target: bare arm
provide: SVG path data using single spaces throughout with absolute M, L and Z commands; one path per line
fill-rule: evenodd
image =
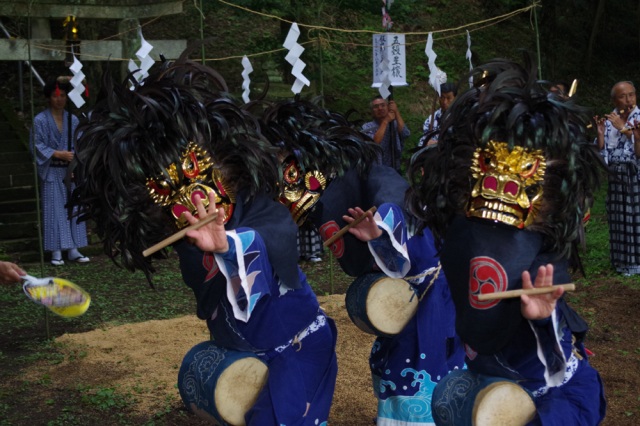
M 388 124 L 391 120 L 389 120 L 388 115 L 380 124 L 378 129 L 374 135 L 373 138 L 374 142 L 380 145 L 384 137 Z
M 8 284 L 20 282 L 23 279 L 20 277 L 27 275 L 25 271 L 21 269 L 18 265 L 10 262 L 0 261 L 0 284 Z
M 405 125 L 404 121 L 400 113 L 397 105 L 395 101 L 390 101 L 389 104 L 390 116 L 392 111 L 397 123 L 397 129 L 398 133 L 402 133 L 403 129 L 404 129 Z

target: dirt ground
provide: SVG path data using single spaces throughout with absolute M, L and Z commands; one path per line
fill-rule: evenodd
M 194 316 L 187 316 L 175 319 L 123 325 L 103 330 L 94 330 L 86 333 L 66 334 L 56 339 L 61 352 L 65 354 L 65 361 L 56 365 L 41 365 L 32 369 L 27 379 L 33 380 L 47 375 L 56 388 L 72 389 L 78 382 L 95 387 L 117 388 L 121 393 L 134 392 L 137 400 L 134 409 L 138 411 L 141 418 L 149 418 L 168 404 L 176 411 L 181 410 L 181 402 L 176 385 L 178 371 L 183 357 L 191 347 L 207 339 L 208 335 L 205 323 Z M 376 411 L 376 401 L 373 395 L 367 360 L 374 336 L 362 332 L 353 325 L 346 312 L 343 295 L 319 296 L 322 308 L 336 321 L 339 332 L 337 347 L 339 371 L 330 419 L 332 425 L 352 426 L 373 424 Z M 176 423 L 197 425 L 201 423 L 194 415 L 187 422 Z
M 185 415 L 175 384 L 182 357 L 193 345 L 207 339 L 206 325 L 193 316 L 174 319 L 131 324 L 84 333 L 63 335 L 56 340 L 65 356 L 64 362 L 56 365 L 40 365 L 30 371 L 36 377 L 41 377 L 45 372 L 58 389 L 72 388 L 76 383 L 115 387 L 121 392 L 135 392 L 135 408 L 143 419 L 164 408 L 168 420 L 175 414 L 176 424 L 199 425 L 203 423 L 193 415 Z M 640 334 L 638 326 L 638 291 L 611 280 L 576 292 L 581 314 L 592 324 L 586 346 L 595 354 L 590 360 L 603 376 L 608 402 L 608 414 L 603 426 L 640 425 Z M 330 421 L 333 426 L 371 425 L 375 416 L 376 401 L 373 397 L 367 361 L 373 337 L 357 329 L 349 319 L 344 306 L 344 295 L 319 296 L 322 307 L 336 322 L 339 330 L 338 347 L 339 372 Z

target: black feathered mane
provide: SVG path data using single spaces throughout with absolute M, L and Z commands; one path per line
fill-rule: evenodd
M 546 168 L 543 184 L 543 205 L 533 224 L 526 229 L 541 232 L 552 249 L 565 256 L 570 254 L 572 245 L 579 239 L 583 225 L 582 221 L 594 192 L 599 184 L 602 161 L 595 146 L 587 137 L 586 130 L 593 114 L 571 100 L 565 101 L 545 89 L 547 82 L 537 80 L 536 66 L 526 55 L 524 66 L 508 60 L 496 59 L 474 69 L 471 74 L 475 85 L 457 98 L 444 115 L 437 147 L 422 149 L 413 155 L 409 169 L 410 188 L 407 198 L 411 211 L 422 220 L 422 226 L 429 226 L 439 238 L 445 237 L 448 226 L 456 215 L 464 214 L 475 181 L 470 172 L 474 150 L 485 145 L 491 140 L 507 143 L 510 149 L 516 146 L 542 151 L 546 160 Z
M 142 269 L 149 277 L 153 270 L 150 259 L 142 257 L 142 251 L 176 231 L 176 226 L 169 213 L 153 202 L 146 188 L 146 180 L 167 174 L 166 168 L 171 164 L 177 164 L 181 175 L 180 159 L 188 144 L 193 142 L 210 154 L 215 167 L 219 168 L 230 190 L 236 193 L 241 191 L 249 197 L 259 192 L 273 192 L 277 186 L 278 176 L 275 149 L 260 135 L 258 122 L 253 117 L 238 107 L 228 94 L 226 85 L 220 75 L 209 68 L 182 58 L 178 61 L 154 66 L 149 76 L 139 84 L 130 75 L 123 83 L 117 83 L 108 70 L 104 75 L 102 89 L 96 105 L 78 127 L 77 154 L 75 164 L 77 183 L 72 202 L 79 207 L 81 220 L 94 220 L 105 251 L 115 262 L 130 270 Z

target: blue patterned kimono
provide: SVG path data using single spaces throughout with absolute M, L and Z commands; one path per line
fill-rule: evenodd
M 417 147 L 425 147 L 428 141 L 426 138 L 426 134 L 430 132 L 434 132 L 430 138 L 438 142 L 439 136 L 438 132 L 441 122 L 442 114 L 442 110 L 440 107 L 433 115 L 429 115 L 425 120 L 423 124 L 423 136 L 420 138 Z
M 68 189 L 64 181 L 67 174 L 67 163 L 52 158 L 54 151 L 73 151 L 73 136 L 71 140 L 71 149 L 69 149 L 69 113 L 65 110 L 63 118 L 63 129 L 61 133 L 58 128 L 49 108 L 35 116 L 31 136 L 31 149 L 36 159 L 37 169 L 41 187 L 41 199 L 43 219 L 44 247 L 45 251 L 65 250 L 87 246 L 86 222 L 79 223 L 74 219 L 68 220 L 68 211 L 65 207 L 68 196 Z M 77 118 L 72 115 L 71 131 L 72 137 L 79 122 Z M 69 190 L 74 190 L 72 186 Z
M 268 381 L 262 390 L 255 405 L 245 416 L 247 425 L 322 425 L 327 422 L 337 374 L 337 362 L 335 353 L 336 331 L 333 321 L 324 314 L 305 276 L 297 266 L 296 239 L 297 228 L 286 207 L 265 197 L 258 197 L 247 204 L 237 205 L 227 228 L 229 251 L 223 254 L 206 253 L 184 241 L 176 245 L 184 280 L 193 289 L 198 305 L 197 316 L 207 321 L 214 345 L 228 349 L 252 352 L 268 365 Z M 179 378 L 180 391 L 186 406 L 206 410 L 204 399 L 208 396 L 198 394 L 198 387 L 184 384 L 185 376 Z M 209 378 L 205 369 L 197 379 L 203 382 Z
M 401 333 L 393 337 L 378 337 L 373 346 L 370 358 L 370 364 L 375 392 L 378 399 L 377 426 L 414 426 L 434 424 L 431 409 L 431 395 L 437 383 L 452 370 L 464 367 L 464 352 L 460 340 L 455 332 L 455 310 L 445 276 L 441 270 L 431 232 L 426 228 L 423 235 L 408 235 L 403 214 L 396 204 L 381 204 L 374 217 L 379 228 L 383 230 L 383 236 L 369 242 L 369 246 L 379 268 L 388 276 L 407 280 L 412 286 L 420 300 L 416 314 Z
M 618 273 L 629 275 L 640 274 L 640 200 L 637 195 L 640 191 L 640 159 L 636 157 L 634 148 L 635 142 L 634 137 L 630 137 L 620 132 L 608 120 L 605 121 L 604 138 L 605 144 L 601 154 L 608 166 L 610 174 L 606 203 L 609 232 L 609 242 L 611 263 Z M 640 118 L 640 109 L 636 106 L 630 113 L 625 125 L 632 128 Z

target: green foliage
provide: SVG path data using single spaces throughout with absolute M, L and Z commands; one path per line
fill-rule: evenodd
M 78 416 L 78 415 L 66 410 L 62 410 L 64 411 L 55 419 L 48 422 L 46 426 L 66 426 L 83 425 L 82 420 Z
M 81 401 L 85 404 L 103 411 L 107 411 L 115 409 L 122 409 L 131 404 L 133 398 L 129 395 L 122 395 L 116 392 L 116 388 L 102 388 L 94 389 L 90 387 L 79 387 L 79 390 L 82 394 Z

